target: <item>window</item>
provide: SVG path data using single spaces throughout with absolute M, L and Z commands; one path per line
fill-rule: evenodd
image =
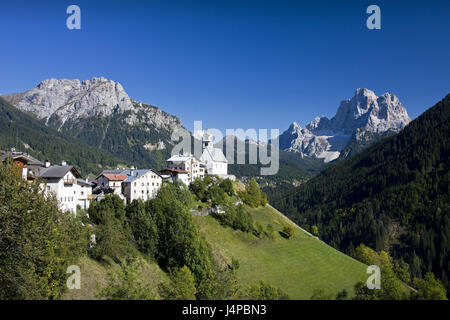
M 47 186 L 47 191 L 50 191 L 51 190 L 50 186 Z
M 138 184 L 135 182 L 134 185 L 135 186 Z

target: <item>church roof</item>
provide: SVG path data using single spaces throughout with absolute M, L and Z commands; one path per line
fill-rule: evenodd
M 226 163 L 228 162 L 226 158 L 221 149 L 212 147 L 213 146 L 210 146 L 206 147 L 203 153 L 204 155 L 206 151 L 209 154 L 211 158 L 214 162 L 222 162 Z

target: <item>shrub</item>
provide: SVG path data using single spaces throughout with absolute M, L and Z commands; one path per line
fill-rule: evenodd
M 171 283 L 164 283 L 160 284 L 159 289 L 159 293 L 162 298 L 166 300 L 196 300 L 196 292 L 195 279 L 192 273 L 187 266 L 183 266 L 185 267 L 175 269 L 170 272 Z
M 273 286 L 263 281 L 259 281 L 259 282 L 255 284 L 250 286 L 246 289 L 244 294 L 246 299 L 253 300 L 289 300 L 289 296 L 280 289 Z
M 289 224 L 287 224 L 283 227 L 283 231 L 281 232 L 282 236 L 288 239 L 292 238 L 295 233 L 295 230 L 293 226 Z
M 153 297 L 151 288 L 142 282 L 142 275 L 141 271 L 142 267 L 142 260 L 131 260 L 133 261 L 121 263 L 121 269 L 116 272 L 110 272 L 107 277 L 107 284 L 104 288 L 100 288 L 97 297 L 100 298 L 104 298 L 108 300 L 151 300 Z
M 248 185 L 246 186 L 245 191 L 240 192 L 239 195 L 243 202 L 249 206 L 255 208 L 261 206 L 265 206 L 267 203 L 267 196 L 260 189 L 255 179 L 251 179 Z

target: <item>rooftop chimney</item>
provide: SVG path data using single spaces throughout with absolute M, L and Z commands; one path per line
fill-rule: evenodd
M 65 160 L 63 160 L 61 164 L 62 166 L 66 166 L 67 164 Z
M 46 160 L 45 162 L 45 166 L 46 168 L 50 167 L 51 164 L 49 160 Z

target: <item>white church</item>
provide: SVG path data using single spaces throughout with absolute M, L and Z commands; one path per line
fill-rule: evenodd
M 208 133 L 204 133 L 202 137 L 202 155 L 198 158 L 191 154 L 186 154 L 174 155 L 167 160 L 167 168 L 161 171 L 162 174 L 170 175 L 172 179 L 184 182 L 185 184 L 189 184 L 198 178 L 203 178 L 205 175 L 216 176 L 223 179 L 229 178 L 227 179 L 235 180 L 235 175 L 228 175 L 228 162 L 222 150 L 213 146 L 212 136 Z
M 228 162 L 222 150 L 213 146 L 212 141 L 212 136 L 208 133 L 203 134 L 203 151 L 199 161 L 205 165 L 207 174 L 212 175 L 216 175 L 220 177 L 224 177 L 228 175 L 227 170 Z

